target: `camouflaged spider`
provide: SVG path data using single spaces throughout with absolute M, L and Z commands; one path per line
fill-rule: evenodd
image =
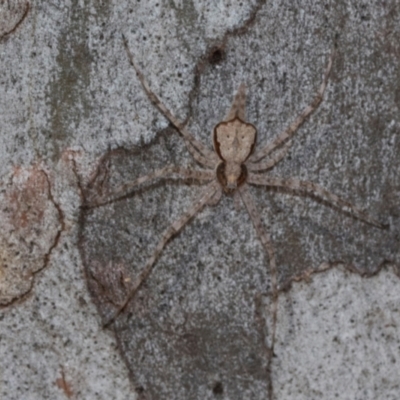
M 133 298 L 152 270 L 165 245 L 175 235 L 198 213 L 207 205 L 216 205 L 223 194 L 233 195 L 236 200 L 243 201 L 259 239 L 268 257 L 271 276 L 273 302 L 272 319 L 273 331 L 275 330 L 278 292 L 275 253 L 270 236 L 263 226 L 261 218 L 249 189 L 251 185 L 271 187 L 279 187 L 306 194 L 322 200 L 326 203 L 365 222 L 381 228 L 382 224 L 353 205 L 314 183 L 293 178 L 284 178 L 273 177 L 261 172 L 269 170 L 284 158 L 291 144 L 291 138 L 309 115 L 316 110 L 322 101 L 333 62 L 334 52 L 330 55 L 321 85 L 313 101 L 297 118 L 289 127 L 260 149 L 255 148 L 257 131 L 254 125 L 246 122 L 245 111 L 245 84 L 240 85 L 231 107 L 225 118 L 214 129 L 213 134 L 214 152 L 207 147 L 186 130 L 184 124 L 175 117 L 152 91 L 142 72 L 140 71 L 124 37 L 124 44 L 130 61 L 148 97 L 159 110 L 181 134 L 189 151 L 199 165 L 207 169 L 195 170 L 173 166 L 162 168 L 117 188 L 112 195 L 92 205 L 99 206 L 128 193 L 134 188 L 141 184 L 163 178 L 176 179 L 192 179 L 206 182 L 204 189 L 198 200 L 178 219 L 165 230 L 153 253 L 131 287 L 128 295 L 105 325 L 112 323 Z M 267 161 L 261 161 L 267 156 Z

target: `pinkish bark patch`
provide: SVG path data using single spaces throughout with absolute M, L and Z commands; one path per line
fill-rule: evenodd
M 37 166 L 28 169 L 15 169 L 8 180 L 3 183 L 0 195 L 0 201 L 2 206 L 0 210 L 0 219 L 2 227 L 0 234 L 0 305 L 7 305 L 24 295 L 31 289 L 34 274 L 46 266 L 51 251 L 57 243 L 62 228 L 62 214 L 52 198 L 50 183 L 47 174 Z
M 30 7 L 30 3 L 25 0 L 14 0 L 12 1 L 0 0 L 0 39 L 14 32 L 23 21 L 26 17 L 29 11 Z

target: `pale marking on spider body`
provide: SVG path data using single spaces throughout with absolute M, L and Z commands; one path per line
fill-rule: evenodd
M 268 366 L 272 360 L 277 320 L 278 288 L 276 257 L 271 238 L 265 227 L 249 189 L 250 185 L 270 187 L 282 187 L 294 192 L 300 192 L 321 199 L 329 205 L 372 225 L 382 228 L 382 224 L 366 213 L 313 182 L 302 181 L 296 178 L 277 178 L 258 173 L 272 168 L 286 156 L 291 144 L 291 138 L 308 116 L 314 112 L 322 101 L 333 62 L 334 52 L 331 53 L 322 82 L 313 101 L 296 119 L 290 126 L 269 143 L 258 151 L 254 151 L 257 132 L 255 126 L 246 122 L 245 109 L 246 96 L 244 83 L 240 85 L 231 107 L 226 116 L 213 130 L 214 151 L 196 139 L 171 112 L 152 91 L 143 74 L 139 69 L 128 47 L 128 43 L 124 37 L 124 44 L 130 61 L 148 97 L 161 112 L 181 134 L 190 153 L 199 165 L 207 170 L 193 170 L 172 166 L 160 169 L 126 184 L 119 186 L 113 194 L 92 202 L 88 207 L 97 207 L 122 198 L 134 191 L 137 186 L 157 180 L 168 178 L 208 182 L 200 198 L 178 219 L 165 230 L 154 251 L 137 277 L 131 280 L 133 283 L 125 300 L 116 310 L 105 326 L 111 324 L 127 306 L 151 272 L 165 245 L 197 214 L 207 205 L 217 205 L 223 193 L 234 196 L 235 204 L 242 200 L 269 261 L 273 302 L 271 338 L 268 355 Z M 258 162 L 268 155 L 267 161 Z

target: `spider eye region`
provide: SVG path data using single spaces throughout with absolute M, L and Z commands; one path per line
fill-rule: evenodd
M 251 124 L 243 122 L 240 118 L 237 117 L 232 120 L 219 123 L 214 129 L 214 133 L 213 137 L 215 150 L 221 159 L 228 163 L 243 164 L 252 152 L 255 144 L 256 136 L 256 128 Z

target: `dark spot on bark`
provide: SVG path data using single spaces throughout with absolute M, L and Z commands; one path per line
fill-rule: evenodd
M 219 395 L 223 394 L 223 386 L 221 382 L 216 382 L 214 385 L 213 390 L 213 394 L 215 395 Z
M 140 394 L 144 392 L 144 388 L 141 386 L 137 387 L 136 386 L 135 391 Z
M 223 49 L 218 47 L 215 47 L 211 49 L 208 59 L 210 64 L 212 65 L 216 65 L 221 63 L 225 58 L 226 54 L 224 50 Z

